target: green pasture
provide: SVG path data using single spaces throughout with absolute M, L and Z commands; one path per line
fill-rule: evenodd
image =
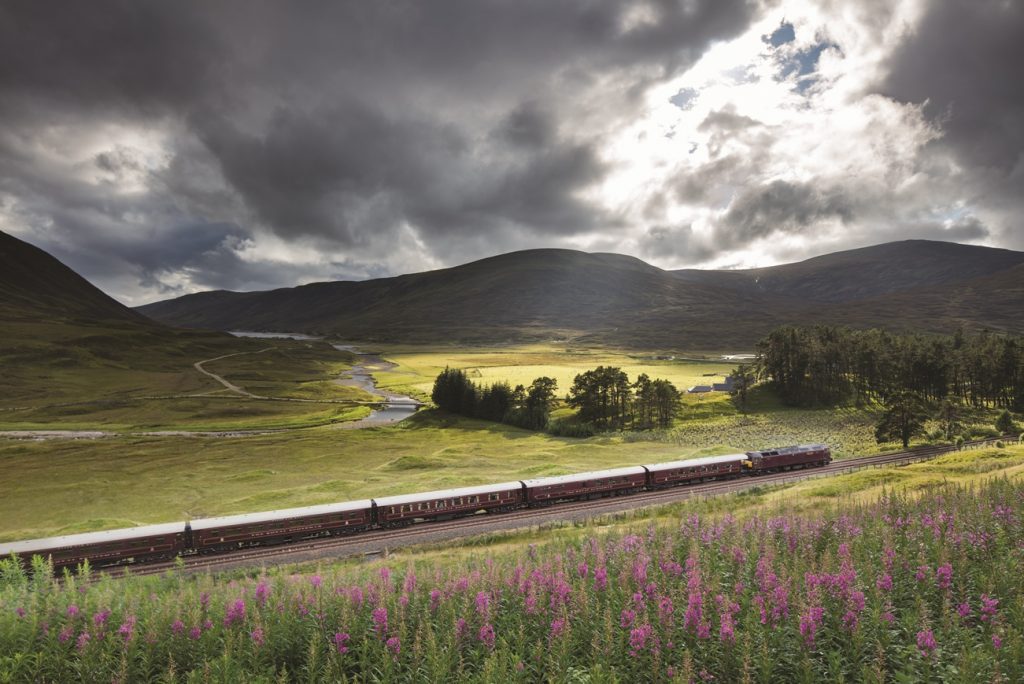
M 464 369 L 473 381 L 484 385 L 505 381 L 514 386 L 518 384 L 529 385 L 536 377 L 547 376 L 557 379 L 559 396 L 567 394 L 576 375 L 601 365 L 621 367 L 633 381 L 644 372 L 651 377 L 669 379 L 681 392 L 694 385 L 720 382 L 736 366 L 735 362 L 714 361 L 717 355 L 709 355 L 709 360 L 694 360 L 658 358 L 662 354 L 629 352 L 611 349 L 534 344 L 504 347 L 480 348 L 385 346 L 381 348 L 387 359 L 398 364 L 398 368 L 381 380 L 383 385 L 395 390 L 412 393 L 422 397 L 429 396 L 434 379 L 446 366 Z
M 397 426 L 356 430 L 328 427 L 241 437 L 122 437 L 94 440 L 0 441 L 0 480 L 8 484 L 0 504 L 0 538 L 8 539 L 306 505 L 539 476 L 550 475 L 724 453 L 815 439 L 829 420 L 828 412 L 810 413 L 811 417 L 785 424 L 785 430 L 747 427 L 742 417 L 718 421 L 699 442 L 625 434 L 581 439 L 559 438 L 502 425 L 449 416 L 435 411 L 425 411 Z M 850 444 L 860 442 L 870 425 L 844 425 L 844 433 Z
M 10 339 L 0 350 L 7 385 L 0 399 L 0 430 L 214 430 L 306 427 L 359 418 L 369 412 L 355 403 L 333 404 L 328 402 L 367 402 L 376 398 L 361 389 L 339 385 L 336 381 L 352 364 L 356 356 L 337 350 L 323 342 L 242 339 L 221 335 L 162 335 L 153 339 L 136 331 L 105 330 L 105 334 L 95 334 L 58 342 L 44 338 L 25 342 Z M 232 392 L 192 367 L 195 362 L 234 354 L 203 365 L 208 370 L 257 395 L 281 399 L 307 399 L 303 402 L 254 400 Z

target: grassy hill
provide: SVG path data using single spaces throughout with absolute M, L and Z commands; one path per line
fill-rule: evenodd
M 777 324 L 826 322 L 905 329 L 947 329 L 951 324 L 1024 333 L 1024 307 L 1014 275 L 1024 264 L 1024 253 L 949 243 L 913 240 L 836 253 L 793 264 L 743 271 L 666 271 L 629 256 L 548 249 L 506 254 L 447 269 L 359 282 L 328 282 L 262 292 L 243 293 L 220 291 L 196 294 L 139 307 L 141 313 L 171 325 L 211 329 L 285 330 L 337 335 L 352 340 L 423 342 L 499 343 L 565 339 L 638 348 L 713 348 L 749 346 Z M 964 304 L 943 306 L 943 296 Z
M 281 349 L 258 359 L 268 367 L 253 369 L 246 355 L 218 363 L 217 370 L 270 395 L 305 396 L 349 366 L 352 358 L 324 344 L 239 339 L 222 332 L 175 329 L 146 317 L 115 301 L 46 252 L 0 231 L 0 380 L 4 390 L 0 395 L 0 429 L 76 428 L 115 429 L 126 427 L 254 427 L 331 422 L 352 407 L 266 402 L 257 405 L 240 397 L 223 396 L 223 387 L 194 369 L 192 363 L 228 354 L 254 352 L 272 345 Z M 314 395 L 334 399 L 365 398 L 358 390 L 332 385 Z M 141 400 L 153 397 L 188 397 L 150 403 Z M 282 373 L 288 375 L 288 382 L 277 380 Z

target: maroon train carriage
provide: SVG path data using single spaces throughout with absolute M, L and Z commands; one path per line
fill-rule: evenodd
M 691 482 L 715 479 L 725 479 L 739 476 L 743 474 L 743 462 L 746 457 L 742 454 L 729 454 L 731 455 L 716 456 L 653 464 L 644 466 L 649 472 L 648 486 L 653 489 L 670 487 Z
M 823 466 L 831 462 L 831 456 L 829 446 L 822 444 L 792 446 L 768 450 L 747 452 L 744 464 L 751 474 Z
M 646 485 L 647 471 L 641 466 L 622 468 L 527 480 L 524 481 L 527 505 L 536 506 L 552 505 L 556 502 L 631 493 L 641 491 Z
M 382 526 L 398 526 L 418 521 L 441 520 L 483 512 L 514 510 L 523 502 L 523 487 L 520 481 L 495 484 L 377 498 L 373 500 L 376 507 L 376 522 Z
M 32 556 L 37 555 L 52 559 L 54 570 L 58 572 L 65 568 L 73 569 L 87 559 L 92 567 L 106 567 L 121 564 L 140 563 L 174 558 L 184 546 L 184 523 L 176 522 L 39 539 L 0 543 L 0 557 L 17 555 L 26 567 L 30 565 Z
M 370 528 L 373 524 L 371 499 L 264 512 L 202 519 L 191 521 L 190 528 L 185 530 L 187 547 L 200 554 L 219 552 L 254 546 L 280 544 L 298 540 L 359 532 Z

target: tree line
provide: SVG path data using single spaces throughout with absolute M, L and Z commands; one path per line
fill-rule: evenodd
M 585 435 L 599 430 L 664 428 L 670 426 L 681 402 L 681 394 L 669 380 L 640 375 L 634 383 L 620 367 L 601 366 L 577 375 L 564 402 L 577 410 L 574 426 L 566 434 Z M 529 387 L 501 382 L 479 387 L 460 369 L 445 368 L 436 378 L 432 392 L 432 400 L 440 408 L 460 415 L 505 423 L 533 430 L 544 430 L 550 426 L 550 414 L 556 403 L 557 382 L 553 378 L 541 377 L 534 380 Z
M 446 368 L 436 378 L 432 392 L 432 400 L 440 408 L 464 416 L 505 423 L 533 430 L 542 430 L 547 427 L 556 396 L 557 383 L 553 378 L 541 377 L 534 380 L 529 387 L 518 385 L 513 388 L 508 382 L 500 382 L 485 386 L 478 386 L 469 379 L 463 370 Z
M 803 327 L 784 326 L 776 329 L 758 343 L 754 373 L 759 380 L 770 382 L 786 404 L 803 406 L 880 403 L 891 403 L 894 397 L 909 395 L 924 403 L 938 405 L 945 401 L 980 407 L 1024 410 L 1024 338 L 983 332 L 969 336 L 961 330 L 952 335 L 898 334 L 875 329 L 859 330 L 825 326 Z

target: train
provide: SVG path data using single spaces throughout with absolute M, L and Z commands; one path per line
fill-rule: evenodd
M 93 568 L 152 563 L 199 555 L 228 553 L 248 548 L 282 544 L 324 537 L 348 535 L 433 521 L 557 505 L 562 503 L 664 489 L 713 480 L 722 480 L 790 470 L 824 466 L 831 462 L 831 451 L 826 444 L 809 444 L 757 451 L 491 484 L 273 511 L 201 519 L 39 539 L 0 543 L 0 557 L 15 556 L 28 567 L 34 555 L 49 559 L 55 571 L 73 570 L 86 562 Z

